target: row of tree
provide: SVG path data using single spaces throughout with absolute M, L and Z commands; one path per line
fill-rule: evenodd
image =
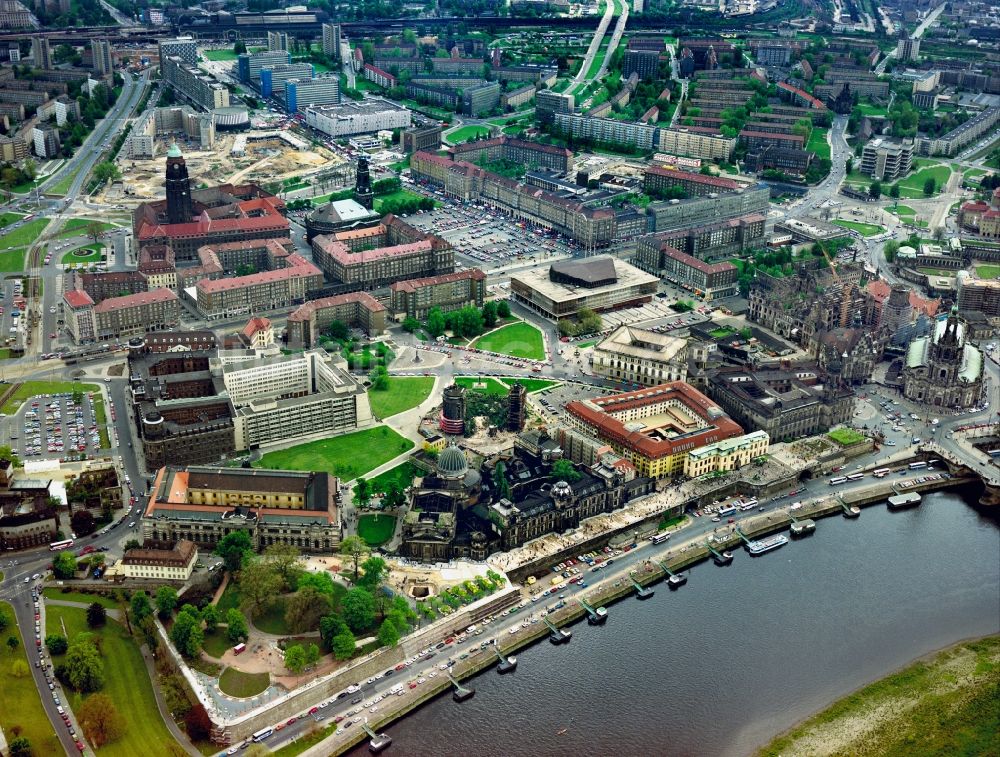
M 423 326 L 430 336 L 436 338 L 450 330 L 454 337 L 469 338 L 482 334 L 485 330 L 494 326 L 499 319 L 505 319 L 511 316 L 509 303 L 505 300 L 487 301 L 481 309 L 474 306 L 469 306 L 447 312 L 438 307 L 430 308 Z M 406 317 L 401 325 L 407 333 L 412 333 L 421 327 L 420 321 L 412 317 Z

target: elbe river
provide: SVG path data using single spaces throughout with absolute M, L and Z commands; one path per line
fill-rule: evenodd
M 574 623 L 571 643 L 557 647 L 545 640 L 518 652 L 518 671 L 501 677 L 492 668 L 467 682 L 477 690 L 474 698 L 458 705 L 446 694 L 385 729 L 394 740 L 389 752 L 408 756 L 609 755 L 747 755 L 792 725 L 848 693 L 932 651 L 966 638 L 1000 632 L 1000 509 L 974 508 L 979 489 L 928 494 L 918 508 L 890 513 L 883 504 L 867 507 L 857 521 L 834 517 L 818 520 L 815 534 L 753 559 L 741 548 L 729 567 L 703 563 L 690 570 L 688 585 L 671 592 L 663 582 L 655 584 L 656 595 L 643 603 L 632 598 L 610 605 L 608 622 L 603 628 Z M 351 754 L 368 754 L 367 741 Z

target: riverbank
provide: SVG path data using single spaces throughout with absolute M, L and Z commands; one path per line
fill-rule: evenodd
M 963 642 L 924 657 L 894 674 L 873 683 L 838 701 L 777 738 L 757 753 L 759 757 L 782 757 L 836 755 L 852 756 L 902 754 L 914 757 L 948 754 L 997 754 L 1000 749 L 1000 636 L 989 636 L 978 640 Z

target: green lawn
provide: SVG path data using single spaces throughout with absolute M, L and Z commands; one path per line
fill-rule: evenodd
M 391 539 L 395 529 L 396 518 L 392 516 L 375 514 L 360 516 L 358 523 L 358 534 L 370 547 L 378 547 Z
M 86 233 L 92 224 L 98 224 L 102 232 L 118 228 L 116 225 L 107 222 L 84 219 L 71 219 L 64 224 L 62 229 L 56 236 L 57 239 L 75 236 L 79 236 Z
M 321 728 L 317 726 L 312 726 L 303 736 L 271 753 L 274 757 L 295 757 L 326 738 L 336 730 L 337 724 L 333 723 Z
M 116 757 L 132 757 L 137 754 L 149 753 L 149 744 L 159 744 L 166 752 L 174 742 L 158 711 L 151 683 L 137 643 L 128 635 L 123 626 L 109 619 L 103 629 L 92 631 L 86 625 L 86 609 L 49 605 L 46 610 L 46 632 L 63 634 L 60 619 L 64 621 L 71 640 L 78 632 L 91 631 L 97 637 L 104 661 L 105 686 L 101 691 L 110 697 L 127 724 L 126 732 L 120 739 L 101 748 L 100 754 Z M 67 691 L 67 703 L 76 712 L 84 700 L 85 696 Z M 62 657 L 53 656 L 53 665 L 62 662 Z
M 915 268 L 917 272 L 927 276 L 938 277 L 953 277 L 956 275 L 956 271 L 947 269 L 921 268 Z
M 254 696 L 266 690 L 269 684 L 269 673 L 253 674 L 247 673 L 228 667 L 222 674 L 219 681 L 219 688 L 228 695 L 239 698 L 245 698 Z
M 484 335 L 476 340 L 473 344 L 474 348 L 517 357 L 538 360 L 543 360 L 545 356 L 543 337 L 540 331 L 534 326 L 524 322 L 520 322 L 507 325 Z
M 402 490 L 411 485 L 415 476 L 420 475 L 420 471 L 411 462 L 406 461 L 380 474 L 369 480 L 372 487 L 383 491 L 394 483 Z
M 286 601 L 285 597 L 278 597 L 261 612 L 253 616 L 253 625 L 260 630 L 266 633 L 280 635 L 286 635 L 291 633 L 285 619 Z
M 10 224 L 23 218 L 23 214 L 8 212 L 0 213 L 0 228 L 5 227 Z
M 879 116 L 885 116 L 889 113 L 886 108 L 865 103 L 860 103 L 857 107 L 863 115 L 868 116 L 876 115 Z
M 864 435 L 852 429 L 844 428 L 840 428 L 828 432 L 827 436 L 836 442 L 844 446 L 849 446 L 855 444 L 864 440 Z
M 504 377 L 503 380 L 508 385 L 518 384 L 523 385 L 528 393 L 539 391 L 554 386 L 559 385 L 561 382 L 547 380 L 515 377 Z
M 230 581 L 216 605 L 218 612 L 223 616 L 231 609 L 239 609 L 241 601 L 240 591 L 236 583 L 230 577 Z
M 233 61 L 237 60 L 237 55 L 233 49 L 218 49 L 216 50 L 205 50 L 201 53 L 204 58 L 211 61 Z
M 846 220 L 838 220 L 832 221 L 832 224 L 857 231 L 863 236 L 867 237 L 876 235 L 885 232 L 885 228 L 878 225 L 862 223 Z
M 100 392 L 100 387 L 95 384 L 73 382 L 27 381 L 20 385 L 2 409 L 2 413 L 8 415 L 14 414 L 24 401 L 34 396 L 45 394 L 52 394 L 71 393 L 76 390 L 84 392 Z
M 916 211 L 912 208 L 905 205 L 898 205 L 898 206 L 886 208 L 888 211 L 902 218 L 908 216 L 916 216 Z
M 429 396 L 435 381 L 433 377 L 394 377 L 389 377 L 389 386 L 387 390 L 369 391 L 368 396 L 372 409 L 376 416 L 383 419 L 420 405 Z
M 24 271 L 25 251 L 24 247 L 13 250 L 6 250 L 0 253 L 0 272 L 6 273 L 9 272 L 19 272 Z
M 976 185 L 981 178 L 981 177 L 988 173 L 992 173 L 993 172 L 986 169 L 969 169 L 964 172 L 963 177 L 963 182 L 969 182 L 975 180 Z
M 586 76 L 587 79 L 593 79 L 597 75 L 606 56 L 609 40 L 602 41 L 599 51 L 595 54 L 591 64 L 587 71 Z
M 418 200 L 423 199 L 423 195 L 405 189 L 401 189 L 397 191 L 375 198 L 374 204 L 374 208 L 377 212 L 381 208 L 382 204 L 389 201 L 404 200 Z
M 492 378 L 484 378 L 481 380 L 476 377 L 456 377 L 454 383 L 486 394 L 507 395 L 508 389 L 499 382 Z
M 591 340 L 583 342 L 578 343 L 574 346 L 578 349 L 582 349 L 592 347 L 597 344 L 598 340 Z
M 51 194 L 60 195 L 66 194 L 77 177 L 79 169 L 69 172 L 55 184 L 47 188 L 47 192 Z
M 951 175 L 951 168 L 946 165 L 936 165 L 922 168 L 908 177 L 898 182 L 901 197 L 915 199 L 926 197 L 923 191 L 925 181 L 929 178 L 935 178 L 935 195 L 939 194 L 942 188 L 948 181 Z
M 460 127 L 445 135 L 445 140 L 452 144 L 459 144 L 476 138 L 482 136 L 487 136 L 490 130 L 486 127 L 475 125 Z
M 983 279 L 996 279 L 1000 278 L 1000 266 L 996 265 L 977 265 L 975 268 L 977 276 Z
M 22 734 L 30 741 L 35 755 L 61 754 L 63 750 L 44 711 L 30 671 L 33 662 L 28 659 L 23 640 L 14 622 L 2 635 L 5 643 L 8 637 L 17 638 L 21 643 L 16 652 L 12 653 L 4 645 L 2 666 L 0 664 L 0 726 L 3 730 L 9 743 L 14 737 L 14 729 L 19 728 Z M 22 678 L 12 675 L 12 666 L 16 660 L 22 660 L 29 669 Z M 6 602 L 0 602 L 0 610 L 13 621 L 14 609 Z M 35 649 L 32 643 L 31 650 Z
M 413 442 L 403 437 L 387 426 L 379 426 L 350 434 L 314 441 L 265 454 L 255 467 L 291 470 L 326 471 L 346 481 L 350 481 L 364 474 L 413 448 Z
M 94 263 L 101 261 L 105 249 L 104 245 L 92 244 L 77 248 L 65 253 L 61 259 L 61 263 L 65 265 Z
M 49 222 L 48 218 L 43 218 L 30 221 L 18 228 L 0 236 L 0 249 L 5 249 L 8 247 L 24 247 L 29 246 L 35 242 Z
M 206 633 L 204 638 L 203 647 L 204 651 L 211 656 L 217 659 L 221 658 L 233 645 L 229 640 L 226 634 L 226 629 L 218 627 L 214 633 Z
M 805 149 L 815 153 L 818 158 L 823 159 L 831 159 L 831 149 L 827 139 L 828 129 L 817 128 L 812 129 Z
M 64 592 L 60 589 L 56 587 L 46 587 L 42 592 L 45 597 L 49 599 L 88 604 L 88 605 L 96 602 L 109 609 L 115 609 L 119 605 L 112 599 L 102 595 L 76 591 Z

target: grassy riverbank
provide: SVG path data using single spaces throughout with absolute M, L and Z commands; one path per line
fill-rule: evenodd
M 773 741 L 757 753 L 761 756 L 830 755 L 905 755 L 912 757 L 947 755 L 980 755 L 1000 753 L 1000 648 L 1000 636 L 990 636 L 976 641 L 964 642 L 925 658 L 840 700 Z

